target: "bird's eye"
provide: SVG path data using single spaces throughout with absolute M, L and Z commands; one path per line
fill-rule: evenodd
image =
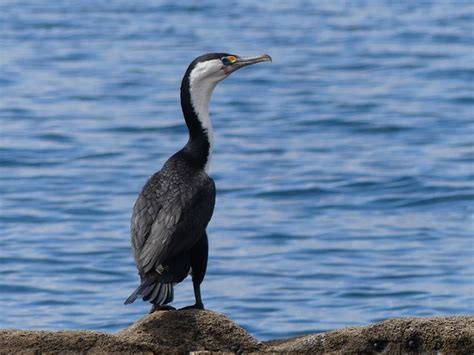
M 222 63 L 226 66 L 230 65 L 231 63 L 231 62 L 228 57 L 225 57 L 221 58 Z

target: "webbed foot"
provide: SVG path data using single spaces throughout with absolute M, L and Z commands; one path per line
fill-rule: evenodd
M 188 306 L 181 308 L 179 309 L 181 310 L 194 309 L 198 309 L 202 310 L 204 309 L 204 305 L 201 303 L 196 303 L 193 305 Z
M 173 306 L 163 305 L 157 305 L 153 304 L 150 310 L 149 314 L 153 313 L 157 311 L 170 310 L 174 310 L 177 308 L 171 307 Z

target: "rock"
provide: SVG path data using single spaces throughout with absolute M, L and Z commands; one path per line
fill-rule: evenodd
M 235 352 L 239 350 L 247 352 L 255 351 L 259 349 L 258 341 L 250 335 L 242 328 L 223 315 L 215 312 L 204 310 L 181 310 L 177 311 L 162 311 L 153 313 L 143 318 L 125 330 L 116 335 L 123 339 L 134 342 L 142 342 L 178 351 L 188 351 L 202 350 Z
M 75 354 L 80 353 L 102 354 L 107 353 L 124 353 L 145 354 L 190 352 L 196 354 L 248 353 L 253 352 L 264 353 L 349 354 L 411 354 L 440 352 L 446 354 L 474 354 L 474 316 L 464 316 L 390 319 L 370 326 L 348 328 L 317 334 L 312 334 L 288 339 L 259 342 L 243 329 L 221 314 L 209 311 L 189 310 L 155 312 L 144 317 L 128 328 L 114 335 L 90 331 L 62 331 L 56 332 L 38 331 L 0 330 L 0 354 L 21 353 Z
M 272 352 L 298 352 L 312 354 L 322 354 L 326 353 L 337 354 L 375 354 L 379 353 L 388 354 L 413 354 L 439 352 L 446 354 L 474 354 L 474 316 L 453 316 L 451 317 L 412 318 L 391 319 L 372 325 L 364 327 L 356 327 L 337 330 L 324 333 L 308 335 L 285 340 L 267 342 L 264 350 Z
M 0 354 L 7 354 L 20 353 L 25 354 L 31 353 L 35 355 L 39 353 L 56 354 L 73 353 L 91 353 L 89 354 L 128 352 L 130 353 L 153 354 L 155 350 L 151 345 L 139 343 L 131 343 L 112 335 L 91 331 L 60 331 L 56 332 L 42 331 L 0 330 Z

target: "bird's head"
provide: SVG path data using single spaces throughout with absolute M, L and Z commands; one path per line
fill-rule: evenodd
M 216 84 L 227 77 L 232 73 L 243 67 L 258 63 L 273 60 L 269 55 L 265 54 L 257 56 L 247 57 L 243 57 L 236 55 L 225 53 L 209 53 L 196 58 L 190 65 L 186 74 L 189 76 L 190 83 L 207 82 Z
M 250 57 L 242 57 L 226 53 L 210 53 L 201 56 L 192 61 L 187 70 L 183 78 L 181 86 L 181 103 L 183 111 L 191 136 L 203 131 L 208 135 L 208 139 L 212 144 L 212 126 L 209 119 L 208 110 L 208 106 L 212 92 L 218 83 L 239 69 L 254 64 L 273 60 L 268 54 Z

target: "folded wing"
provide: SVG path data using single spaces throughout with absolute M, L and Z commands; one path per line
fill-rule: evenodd
M 199 239 L 205 230 L 213 212 L 215 200 L 215 186 L 213 180 L 203 173 L 195 176 L 190 183 L 180 187 L 180 184 L 163 186 L 159 172 L 147 182 L 134 207 L 132 218 L 132 246 L 134 258 L 141 275 L 153 270 L 161 272 L 163 267 L 163 263 L 177 255 L 192 248 Z

